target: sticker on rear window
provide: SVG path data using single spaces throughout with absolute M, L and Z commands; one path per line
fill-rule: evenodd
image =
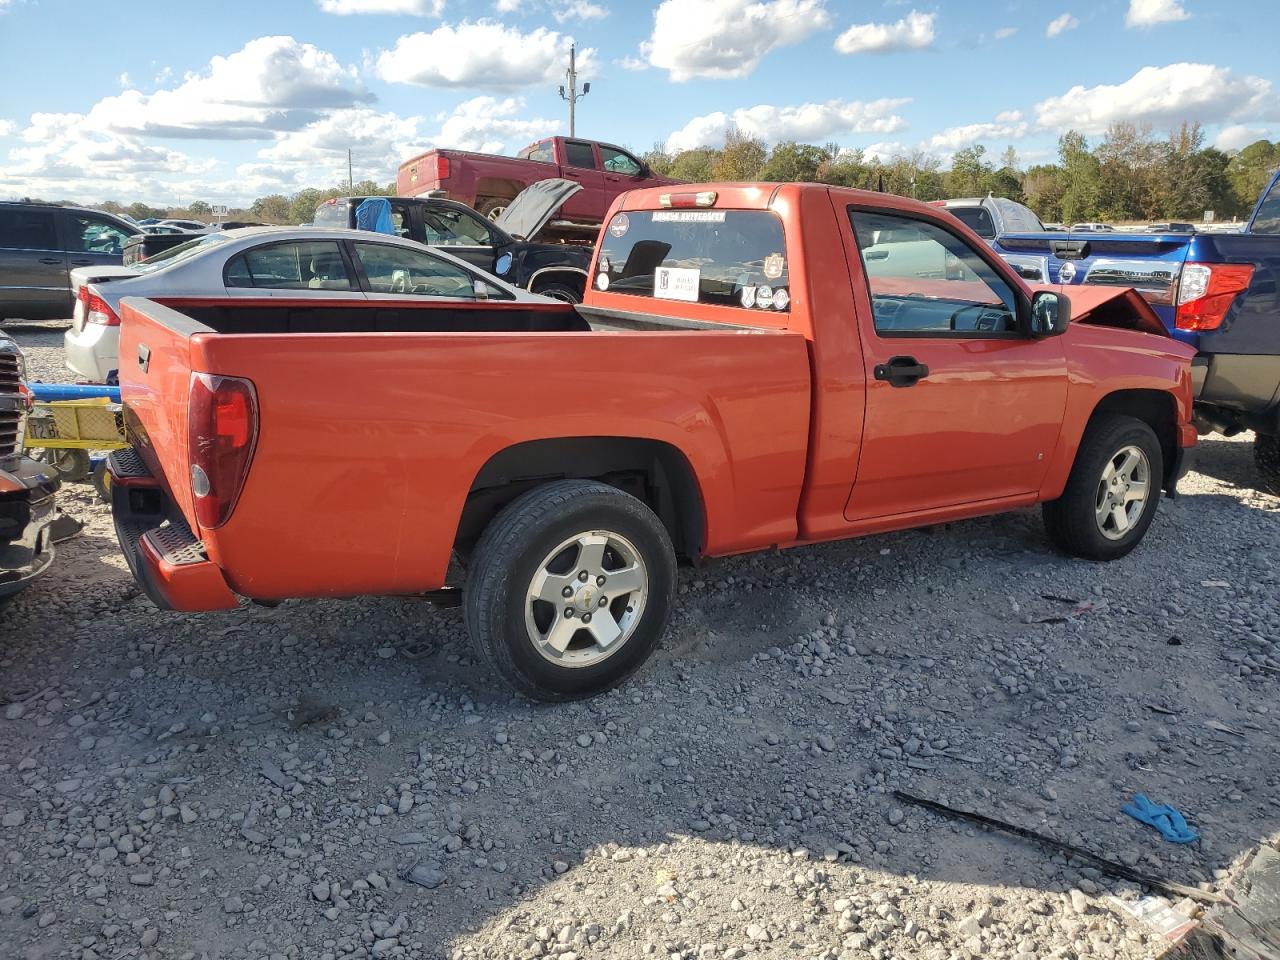
M 654 211 L 651 216 L 654 223 L 665 222 L 690 222 L 713 223 L 725 223 L 726 211 L 703 211 Z
M 784 259 L 781 253 L 774 253 L 766 257 L 763 264 L 763 273 L 765 277 L 771 280 L 776 280 L 782 276 L 784 268 Z
M 684 268 L 658 267 L 655 272 L 654 287 L 654 297 L 690 302 L 697 302 L 699 298 L 700 274 L 698 269 Z
M 612 218 L 609 225 L 609 231 L 612 236 L 616 238 L 621 238 L 628 232 L 630 225 L 629 217 L 623 213 L 619 213 Z

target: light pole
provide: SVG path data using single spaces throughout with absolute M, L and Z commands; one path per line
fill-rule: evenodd
M 590 82 L 585 82 L 581 93 L 577 93 L 576 49 L 576 45 L 571 43 L 570 54 L 570 63 L 567 72 L 567 94 L 565 85 L 559 87 L 559 95 L 569 103 L 569 137 L 576 137 L 576 102 L 590 92 Z

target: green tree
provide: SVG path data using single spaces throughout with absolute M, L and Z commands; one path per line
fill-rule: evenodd
M 316 208 L 325 200 L 336 194 L 328 191 L 323 191 L 313 188 L 306 188 L 294 194 L 290 201 L 289 222 L 294 224 L 307 223 L 313 221 Z
M 1246 146 L 1231 158 L 1228 165 L 1227 174 L 1234 196 L 1234 205 L 1237 210 L 1250 211 L 1280 164 L 1280 144 L 1263 139 Z
M 950 171 L 946 178 L 946 187 L 952 197 L 968 197 L 985 195 L 992 170 L 991 165 L 984 159 L 986 148 L 980 144 L 959 150 L 955 155 Z
M 1029 168 L 1023 176 L 1023 186 L 1025 203 L 1045 222 L 1057 222 L 1063 219 L 1061 200 L 1064 192 L 1062 169 L 1055 165 L 1037 165 Z
M 670 176 L 675 157 L 666 150 L 665 144 L 661 141 L 656 141 L 650 151 L 643 154 L 640 158 L 652 172 L 659 176 Z
M 710 148 L 699 148 L 678 153 L 671 166 L 670 176 L 675 179 L 691 182 L 708 182 L 714 179 L 713 172 L 719 160 L 720 151 Z
M 763 142 L 757 138 L 742 134 L 735 129 L 731 129 L 726 133 L 725 144 L 712 170 L 712 179 L 720 181 L 746 181 L 769 178 L 760 175 L 766 159 L 766 150 Z
M 291 218 L 291 205 L 288 198 L 280 194 L 272 194 L 255 200 L 250 207 L 249 212 L 253 219 L 273 224 L 284 224 L 289 222 Z
M 809 144 L 801 144 L 793 142 L 783 142 L 776 145 L 772 151 L 760 174 L 761 179 L 773 182 L 818 182 L 820 167 L 831 160 L 832 154 L 826 149 Z
M 1100 191 L 1100 169 L 1098 161 L 1089 151 L 1085 136 L 1075 131 L 1069 131 L 1059 139 L 1059 146 L 1063 191 L 1060 201 L 1063 220 L 1069 222 L 1094 219 L 1098 214 Z
M 187 208 L 189 213 L 193 216 L 209 216 L 212 212 L 212 207 L 206 202 L 197 200 L 191 203 Z

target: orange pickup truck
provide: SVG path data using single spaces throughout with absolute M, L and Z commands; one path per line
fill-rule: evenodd
M 459 597 L 472 639 L 500 674 L 525 694 L 550 700 L 586 696 L 618 683 L 646 660 L 661 638 L 676 592 L 677 562 L 891 531 L 1042 504 L 1047 535 L 1065 553 L 1095 560 L 1118 559 L 1139 544 L 1164 492 L 1174 493 L 1187 448 L 1193 447 L 1191 348 L 1170 338 L 1145 300 L 1127 289 L 1032 290 L 979 238 L 944 210 L 892 196 L 810 184 L 716 184 L 633 192 L 617 198 L 603 227 L 583 304 L 440 300 L 123 299 L 120 379 L 132 447 L 111 457 L 117 534 L 136 578 L 156 604 L 183 612 L 232 608 L 243 602 L 378 594 Z

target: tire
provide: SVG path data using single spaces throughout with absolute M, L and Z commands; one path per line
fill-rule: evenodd
M 63 482 L 81 482 L 89 477 L 91 470 L 91 459 L 88 450 L 62 448 L 44 448 L 32 451 L 32 457 L 54 468 Z
M 1127 415 L 1105 414 L 1088 425 L 1063 494 L 1058 499 L 1044 503 L 1042 509 L 1047 534 L 1054 545 L 1067 554 L 1089 560 L 1106 561 L 1117 559 L 1129 553 L 1144 538 L 1157 510 L 1163 479 L 1163 459 L 1160 445 L 1149 424 Z M 1145 475 L 1146 494 L 1140 503 L 1128 495 L 1136 489 L 1140 473 Z M 1130 453 L 1138 460 L 1126 479 L 1125 468 L 1130 465 Z M 1112 474 L 1119 474 L 1114 485 L 1106 478 Z M 1120 522 L 1117 507 L 1125 518 Z M 1116 505 L 1104 511 L 1107 504 Z
M 1254 458 L 1261 478 L 1260 489 L 1280 497 L 1280 435 L 1256 434 L 1254 446 Z
M 472 556 L 463 598 L 464 618 L 474 645 L 512 687 L 533 699 L 565 702 L 595 695 L 620 684 L 650 657 L 664 632 L 674 600 L 677 580 L 675 555 L 668 532 L 656 515 L 638 499 L 599 482 L 564 480 L 540 486 L 510 503 L 485 529 Z M 612 593 L 609 578 L 621 587 L 625 579 L 627 593 Z M 583 567 L 592 571 L 586 582 L 579 577 Z M 542 592 L 554 598 L 554 603 L 534 596 Z
M 111 476 L 107 468 L 107 461 L 104 459 L 99 461 L 93 470 L 92 483 L 100 499 L 108 505 L 112 503 L 112 494 L 111 489 L 112 485 Z
M 492 221 L 497 219 L 505 210 L 511 201 L 506 198 L 486 198 L 477 202 L 476 209 L 482 216 Z
M 580 304 L 583 298 L 582 291 L 567 283 L 557 282 L 548 282 L 540 285 L 532 292 L 571 304 Z

